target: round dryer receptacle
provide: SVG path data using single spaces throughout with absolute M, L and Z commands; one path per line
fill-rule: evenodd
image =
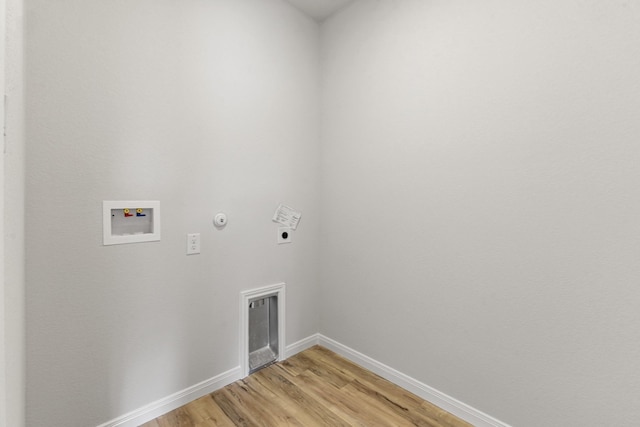
M 227 217 L 225 213 L 219 213 L 215 215 L 214 220 L 214 225 L 219 228 L 221 228 L 227 225 Z

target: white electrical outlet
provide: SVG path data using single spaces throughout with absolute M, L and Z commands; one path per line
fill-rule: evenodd
M 291 228 L 287 227 L 279 227 L 278 230 L 277 239 L 277 243 L 280 244 L 284 244 L 291 243 L 292 239 L 293 231 L 295 231 Z
M 188 234 L 187 237 L 187 255 L 199 254 L 200 252 L 200 236 L 199 232 L 194 234 Z

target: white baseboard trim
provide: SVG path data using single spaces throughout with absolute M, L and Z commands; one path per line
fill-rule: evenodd
M 99 427 L 136 427 L 199 398 L 241 379 L 241 367 L 239 366 L 207 380 L 149 404 L 136 410 L 100 425 Z
M 477 427 L 510 427 L 510 426 L 423 383 L 336 341 L 321 334 L 314 334 L 286 347 L 284 360 L 315 345 L 320 345 L 327 348 L 361 366 L 371 371 Z M 101 425 L 97 427 L 136 427 L 201 397 L 226 386 L 242 378 L 242 370 L 239 366 L 226 372 L 145 406 Z
M 308 339 L 317 339 L 318 344 L 373 372 L 458 417 L 472 424 L 476 427 L 510 427 L 509 425 L 498 420 L 468 405 L 390 367 L 323 335 L 319 334 Z
M 99 427 L 136 427 L 182 406 L 207 394 L 211 393 L 232 383 L 242 378 L 242 368 L 239 366 L 226 372 L 169 396 L 156 401 L 136 410 L 100 425 Z M 287 346 L 282 360 L 290 357 L 319 343 L 319 334 L 315 334 L 292 344 Z
M 297 342 L 287 346 L 283 360 L 293 356 L 294 355 L 314 346 L 315 345 L 319 344 L 319 340 L 320 334 L 315 334 L 308 337 Z

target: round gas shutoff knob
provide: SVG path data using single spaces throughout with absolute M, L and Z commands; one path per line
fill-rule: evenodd
M 217 227 L 223 227 L 227 225 L 227 218 L 226 214 L 221 212 L 221 213 L 216 214 L 214 218 L 214 225 Z

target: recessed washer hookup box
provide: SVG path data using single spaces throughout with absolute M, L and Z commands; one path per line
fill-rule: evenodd
M 147 242 L 160 240 L 160 201 L 103 201 L 103 245 L 110 245 Z

